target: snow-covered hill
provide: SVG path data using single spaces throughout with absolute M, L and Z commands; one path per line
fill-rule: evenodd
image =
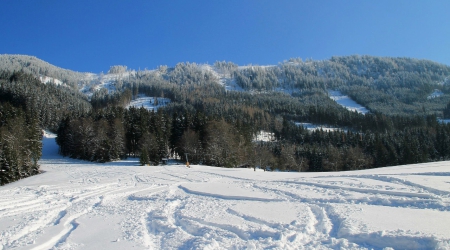
M 138 166 L 137 158 L 105 164 L 98 164 L 64 158 L 58 155 L 53 135 L 45 134 L 43 158 L 40 162 L 44 173 L 0 187 L 0 249 L 265 249 L 450 249 L 450 181 L 450 162 L 441 162 L 357 171 L 333 173 L 291 173 L 254 171 L 250 169 L 227 169 L 196 165 L 189 169 L 182 165 L 152 166 Z

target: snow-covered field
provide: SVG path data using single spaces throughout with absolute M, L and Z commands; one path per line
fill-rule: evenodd
M 335 91 L 329 90 L 329 95 L 331 99 L 335 101 L 340 105 L 346 108 L 351 111 L 356 111 L 359 113 L 365 114 L 369 112 L 369 110 L 363 106 L 357 103 L 349 97 L 345 95 L 344 95 L 339 91 Z
M 179 165 L 142 167 L 133 159 L 105 164 L 98 164 L 64 158 L 58 155 L 53 136 L 45 134 L 43 158 L 40 162 L 43 174 L 0 187 L 0 249 L 261 249 L 265 248 L 280 249 L 450 249 L 450 162 L 442 162 L 358 171 L 333 173 L 291 173 L 254 171 L 250 169 L 226 169 L 195 165 L 190 168 Z
M 152 110 L 157 111 L 159 107 L 163 107 L 170 103 L 170 99 L 166 98 L 158 97 L 149 97 L 142 95 L 139 96 L 139 97 L 132 101 L 127 105 L 127 109 L 128 108 L 132 106 L 138 108 L 143 107 L 148 110 Z
M 328 132 L 332 132 L 341 130 L 343 131 L 347 131 L 344 129 L 342 129 L 335 127 L 324 125 L 320 125 L 309 123 L 296 122 L 294 123 L 298 126 L 302 126 L 308 130 L 312 131 L 317 130 L 322 130 Z

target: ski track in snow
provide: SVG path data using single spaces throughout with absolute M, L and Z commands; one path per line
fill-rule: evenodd
M 44 173 L 0 187 L 0 249 L 222 249 L 385 249 L 450 249 L 450 241 L 450 162 L 443 162 L 337 173 L 289 173 L 254 171 L 250 169 L 226 169 L 195 165 L 190 168 L 178 165 L 144 167 L 138 166 L 137 159 L 105 164 L 99 164 L 63 158 L 54 153 L 58 150 L 52 139 L 45 139 L 44 144 L 44 156 L 40 163 Z

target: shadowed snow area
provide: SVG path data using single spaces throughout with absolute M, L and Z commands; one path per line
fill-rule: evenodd
M 0 187 L 0 249 L 266 249 L 450 249 L 450 162 L 440 162 L 347 172 L 327 173 L 291 173 L 254 171 L 250 169 L 227 169 L 195 165 L 190 168 L 180 165 L 156 166 L 139 166 L 137 159 L 101 164 L 75 160 L 58 156 L 53 134 L 45 133 L 43 155 L 41 163 L 42 174 Z

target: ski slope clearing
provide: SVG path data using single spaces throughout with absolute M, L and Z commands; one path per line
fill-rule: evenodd
M 310 131 L 321 130 L 328 132 L 340 131 L 341 130 L 346 132 L 348 130 L 335 127 L 324 125 L 320 125 L 309 123 L 296 122 L 294 123 L 298 126 L 301 126 Z
M 142 107 L 148 110 L 152 110 L 156 112 L 157 111 L 159 107 L 163 107 L 170 103 L 170 99 L 166 98 L 158 97 L 149 97 L 142 95 L 139 96 L 139 97 L 134 100 L 133 99 L 129 105 L 127 105 L 127 108 L 131 107 L 135 107 L 138 108 Z
M 244 89 L 237 84 L 235 79 L 234 78 L 231 73 L 227 72 L 228 73 L 225 73 L 218 69 L 209 65 L 205 64 L 201 65 L 200 64 L 200 68 L 205 71 L 207 71 L 211 73 L 215 76 L 218 81 L 218 83 L 224 87 L 226 91 L 236 91 L 241 92 L 245 91 Z
M 226 169 L 197 165 L 187 168 L 183 165 L 153 166 L 138 166 L 137 158 L 105 164 L 98 164 L 59 157 L 53 135 L 45 134 L 43 156 L 40 162 L 45 173 L 0 187 L 0 249 L 264 249 L 450 249 L 450 162 L 442 162 L 358 171 L 333 173 L 294 173 L 254 171 L 250 169 Z
M 351 111 L 356 111 L 359 113 L 365 114 L 369 112 L 369 110 L 363 106 L 357 103 L 349 97 L 345 95 L 344 95 L 339 91 L 335 91 L 329 90 L 328 92 L 331 99 L 335 101 L 340 105 Z

